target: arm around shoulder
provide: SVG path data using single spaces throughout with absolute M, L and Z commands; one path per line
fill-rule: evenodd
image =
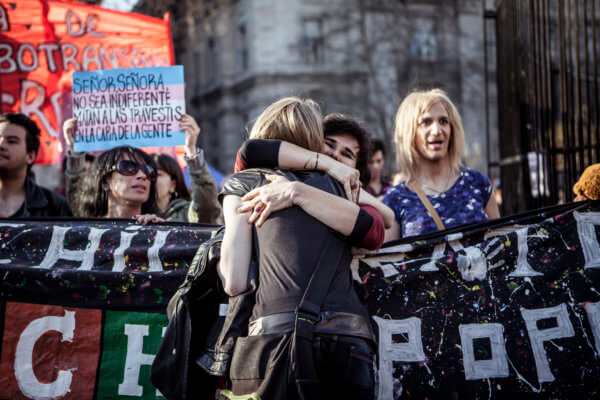
M 395 221 L 395 216 L 393 210 L 382 202 L 378 200 L 364 189 L 360 189 L 359 200 L 359 205 L 369 205 L 375 208 L 381 215 L 386 229 L 389 229 Z

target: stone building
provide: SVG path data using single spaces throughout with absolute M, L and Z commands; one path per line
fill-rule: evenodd
M 158 9 L 155 2 L 141 0 L 133 11 L 155 14 L 169 10 L 172 15 L 173 37 L 177 63 L 184 64 L 188 113 L 196 117 L 202 129 L 200 141 L 209 162 L 222 171 L 232 172 L 236 151 L 246 137 L 246 128 L 266 106 L 278 98 L 288 95 L 309 96 L 320 103 L 324 113 L 335 112 L 349 113 L 362 120 L 373 134 L 386 140 L 393 150 L 392 128 L 394 115 L 401 99 L 413 89 L 440 87 L 447 91 L 461 112 L 469 146 L 468 163 L 487 173 L 485 80 L 484 65 L 484 6 L 480 0 L 334 0 L 243 0 L 165 1 Z M 387 164 L 390 172 L 394 169 L 394 151 L 389 151 Z M 494 105 L 487 105 L 488 110 L 495 110 Z

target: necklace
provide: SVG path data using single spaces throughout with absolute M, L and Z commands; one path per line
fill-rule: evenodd
M 434 193 L 434 195 L 438 195 L 445 192 L 448 188 L 448 186 L 450 179 L 453 174 L 450 172 L 444 185 L 441 190 L 439 189 L 434 188 L 422 182 L 422 181 L 415 177 L 418 183 L 430 191 Z

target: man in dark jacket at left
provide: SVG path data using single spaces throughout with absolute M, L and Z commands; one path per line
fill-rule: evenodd
M 23 114 L 9 113 L 0 116 L 0 218 L 40 217 L 53 216 L 70 216 L 71 214 L 68 204 L 65 198 L 46 188 L 37 185 L 30 171 L 35 161 L 40 144 L 39 136 L 40 130 L 35 122 Z

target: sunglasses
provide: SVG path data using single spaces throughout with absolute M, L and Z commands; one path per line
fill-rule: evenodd
M 151 166 L 146 164 L 142 165 L 130 160 L 120 160 L 116 165 L 112 167 L 111 171 L 116 171 L 125 176 L 133 176 L 141 169 L 150 181 L 155 181 L 157 177 L 157 173 L 155 169 Z

